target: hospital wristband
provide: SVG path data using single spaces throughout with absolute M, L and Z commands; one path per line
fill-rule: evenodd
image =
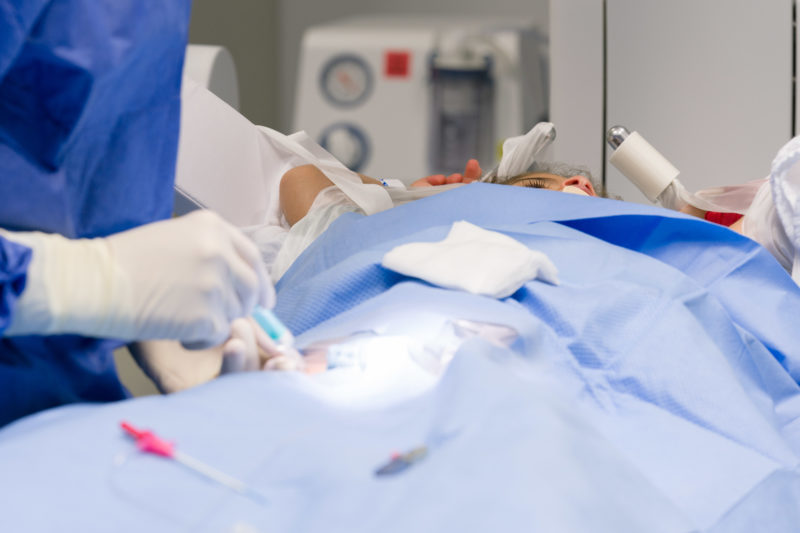
M 380 181 L 384 187 L 405 190 L 406 188 L 405 184 L 401 180 L 395 179 L 391 179 L 385 180 L 379 178 L 379 182 Z

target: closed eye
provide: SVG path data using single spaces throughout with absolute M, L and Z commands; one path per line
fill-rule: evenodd
M 520 180 L 519 185 L 529 188 L 533 188 L 544 189 L 548 188 L 548 182 L 545 178 L 539 177 L 531 177 Z

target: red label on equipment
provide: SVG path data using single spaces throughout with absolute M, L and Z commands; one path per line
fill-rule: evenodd
M 410 62 L 411 56 L 409 52 L 405 51 L 387 51 L 385 54 L 385 69 L 384 69 L 386 77 L 405 78 L 409 77 L 410 73 Z

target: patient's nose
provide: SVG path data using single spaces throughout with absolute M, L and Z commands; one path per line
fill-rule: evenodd
M 596 196 L 593 186 L 590 180 L 585 177 L 580 175 L 576 175 L 566 179 L 563 184 L 563 187 L 572 186 L 579 188 L 588 194 L 592 196 Z

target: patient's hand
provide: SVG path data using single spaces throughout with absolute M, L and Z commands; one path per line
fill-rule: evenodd
M 481 177 L 482 173 L 479 162 L 475 159 L 470 159 L 467 163 L 463 174 L 456 173 L 448 176 L 441 174 L 428 176 L 412 183 L 410 187 L 421 187 L 436 186 L 457 183 L 470 183 L 477 180 Z

